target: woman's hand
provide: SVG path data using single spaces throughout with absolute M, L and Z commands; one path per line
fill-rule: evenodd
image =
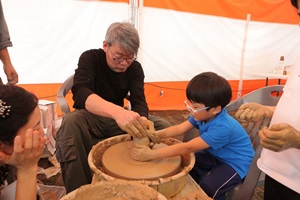
M 13 153 L 10 155 L 3 153 L 5 152 L 0 152 L 0 161 L 9 165 L 16 166 L 17 170 L 21 170 L 25 171 L 37 166 L 37 164 L 43 152 L 44 146 L 45 146 L 46 138 L 45 136 L 40 134 L 40 132 L 36 131 L 31 130 L 33 129 L 27 129 L 26 134 L 25 140 L 23 143 L 21 136 L 16 136 L 14 140 Z

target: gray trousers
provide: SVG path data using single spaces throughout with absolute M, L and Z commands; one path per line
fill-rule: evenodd
M 121 130 L 113 119 L 108 118 L 92 114 L 84 109 L 78 109 L 64 116 L 62 122 L 61 126 L 56 135 L 56 156 L 61 167 L 63 180 L 67 193 L 68 193 L 78 188 L 83 185 L 91 183 L 92 179 L 92 174 L 88 162 L 88 155 L 93 145 L 103 140 L 117 135 L 126 134 L 123 130 Z M 149 115 L 148 119 L 154 122 L 155 129 L 158 130 L 171 126 L 170 123 L 156 116 Z

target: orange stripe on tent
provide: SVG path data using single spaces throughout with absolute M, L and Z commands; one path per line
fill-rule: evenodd
M 94 2 L 99 1 L 100 2 L 105 1 L 111 2 L 115 2 L 119 3 L 117 2 L 129 3 L 129 0 L 79 0 L 81 1 L 90 2 Z
M 231 18 L 246 20 L 247 14 L 251 14 L 251 20 L 255 21 L 268 22 L 282 23 L 293 24 L 299 24 L 299 17 L 296 8 L 292 6 L 290 0 L 254 0 L 248 1 L 242 0 L 240 1 L 226 0 L 164 0 L 144 0 L 144 6 L 149 7 L 160 8 L 192 13 L 212 15 Z M 104 0 L 102 1 L 115 2 L 121 2 L 129 4 L 129 0 Z M 83 1 L 98 1 L 96 0 L 80 0 Z
M 188 81 L 183 81 L 179 82 L 161 82 L 145 83 L 145 93 L 148 105 L 150 110 L 182 110 L 186 109 L 183 102 L 186 98 L 185 91 Z M 40 99 L 45 99 L 47 100 L 56 101 L 57 92 L 61 84 L 21 84 L 18 85 L 33 93 Z M 265 80 L 244 80 L 243 85 L 242 96 L 254 90 L 265 86 Z M 238 89 L 238 80 L 230 80 L 229 82 L 232 88 L 233 94 L 233 99 L 237 99 Z M 73 103 L 71 92 L 66 97 L 69 104 L 71 108 Z M 276 85 L 279 80 L 273 79 L 269 81 L 269 85 Z M 61 111 L 57 105 L 57 112 L 58 116 L 61 116 Z M 285 84 L 285 80 L 280 83 Z M 70 109 L 73 110 L 73 108 Z
M 181 110 L 186 109 L 184 104 L 184 100 L 186 100 L 186 96 L 185 89 L 188 83 L 188 81 L 184 82 L 166 82 L 146 83 L 145 88 L 145 92 L 147 100 L 148 105 L 150 110 Z M 266 82 L 265 80 L 244 80 L 243 85 L 242 96 L 252 91 L 265 86 Z M 238 98 L 238 94 L 239 80 L 230 80 L 229 82 L 231 86 L 232 90 L 232 100 Z M 268 85 L 274 85 L 278 84 L 278 80 L 274 79 L 268 80 Z M 281 84 L 285 84 L 285 80 L 281 80 Z M 160 92 L 163 91 L 163 94 Z
M 299 24 L 299 17 L 296 8 L 292 6 L 291 2 L 287 0 L 258 0 L 244 1 L 222 0 L 197 0 L 199 1 L 191 0 L 144 0 L 144 6 L 151 7 L 174 10 L 178 11 L 195 13 L 200 14 L 205 14 L 218 16 L 246 20 L 247 14 L 251 14 L 251 20 L 255 21 L 270 22 L 282 23 L 293 24 Z

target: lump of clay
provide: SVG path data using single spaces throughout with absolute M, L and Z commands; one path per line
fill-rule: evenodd
M 142 145 L 149 146 L 150 145 L 150 141 L 148 137 L 143 137 L 141 138 L 133 138 L 133 141 L 134 145 Z

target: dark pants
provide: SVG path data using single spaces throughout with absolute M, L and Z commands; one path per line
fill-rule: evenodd
M 117 135 L 126 134 L 123 130 L 121 130 L 113 119 L 95 115 L 83 109 L 78 109 L 64 116 L 61 126 L 56 135 L 56 155 L 61 167 L 63 180 L 67 193 L 72 191 L 83 185 L 91 183 L 92 179 L 92 174 L 88 162 L 88 155 L 93 145 L 94 145 L 100 141 Z M 171 125 L 170 123 L 155 116 L 149 116 L 149 120 L 153 121 L 156 131 L 167 127 Z
M 300 200 L 300 194 L 292 190 L 278 182 L 267 175 L 266 175 L 265 179 L 264 194 L 264 200 Z
M 199 151 L 195 153 L 196 162 L 194 168 L 190 172 L 191 177 L 197 182 L 207 195 L 211 197 L 216 200 L 221 200 L 225 199 L 226 193 L 233 189 L 237 185 L 242 182 L 242 180 L 236 171 L 232 167 L 225 163 L 219 160 L 214 157 L 207 151 L 203 150 L 204 151 Z

